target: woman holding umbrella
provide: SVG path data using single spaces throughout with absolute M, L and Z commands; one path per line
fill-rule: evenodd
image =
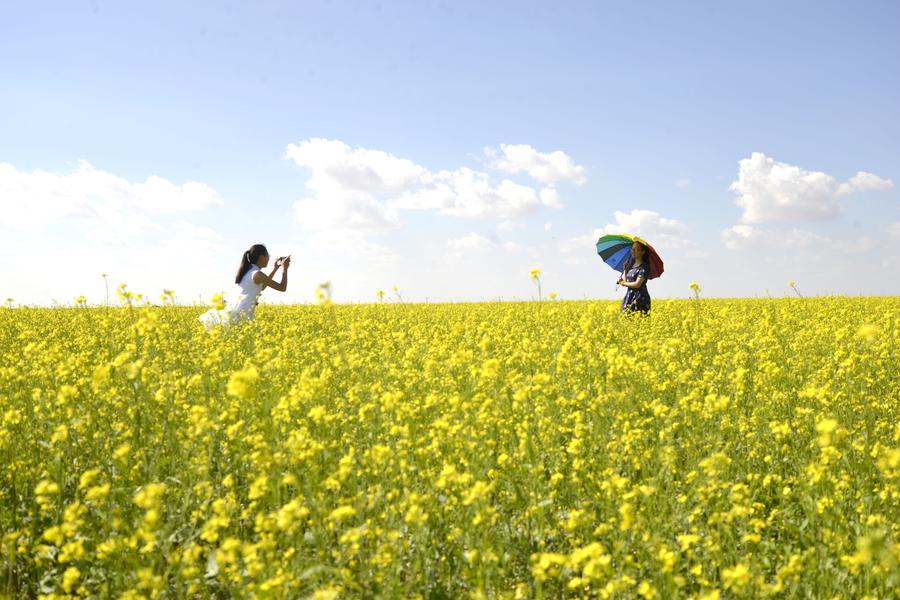
M 644 258 L 647 254 L 646 246 L 640 242 L 635 241 L 631 248 L 631 259 L 626 262 L 622 274 L 616 283 L 628 287 L 620 309 L 624 311 L 641 312 L 648 315 L 651 305 L 651 299 L 646 284 L 648 277 L 648 266 Z
M 652 246 L 642 239 L 628 234 L 608 234 L 601 237 L 596 244 L 597 251 L 606 264 L 621 273 L 617 283 L 628 288 L 621 306 L 622 311 L 649 313 L 651 302 L 646 282 L 660 276 L 664 269 L 663 262 Z

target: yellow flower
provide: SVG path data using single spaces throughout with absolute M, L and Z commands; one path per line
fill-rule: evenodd
M 58 526 L 54 526 L 49 528 L 42 533 L 42 538 L 48 541 L 57 546 L 61 546 L 65 539 L 65 535 L 62 528 Z
M 131 449 L 131 444 L 126 442 L 117 447 L 113 453 L 113 457 L 116 461 L 125 457 L 130 453 Z
M 622 532 L 630 529 L 633 523 L 634 513 L 634 506 L 628 502 L 623 502 L 619 507 L 619 513 L 620 519 L 619 528 Z
M 877 337 L 879 333 L 878 328 L 873 325 L 869 324 L 863 324 L 857 331 L 857 336 L 862 339 L 871 344 Z
M 656 597 L 656 590 L 648 581 L 644 580 L 639 585 L 637 589 L 638 595 L 647 600 L 650 600 Z
M 660 564 L 660 568 L 663 573 L 671 573 L 676 562 L 677 558 L 675 552 L 665 547 L 661 547 L 657 554 L 657 558 Z
M 684 534 L 682 535 L 677 535 L 676 538 L 679 542 L 683 551 L 688 551 L 691 547 L 699 542 L 701 538 L 697 535 L 693 534 Z
M 58 558 L 59 563 L 65 563 L 83 559 L 85 557 L 84 540 L 80 539 L 64 544 L 61 548 Z
M 329 515 L 329 519 L 333 521 L 338 522 L 354 517 L 356 514 L 356 510 L 351 506 L 344 505 L 337 508 L 331 511 Z
M 211 304 L 214 309 L 219 310 L 223 310 L 226 305 L 224 298 L 224 293 L 217 293 L 212 296 L 211 300 Z
M 133 500 L 134 504 L 143 509 L 147 510 L 152 509 L 156 509 L 160 506 L 162 497 L 165 493 L 167 488 L 166 484 L 162 483 L 151 483 L 141 487 L 133 496 Z
M 51 437 L 51 443 L 65 442 L 68 438 L 68 430 L 67 426 L 63 424 L 56 427 L 52 436 Z
M 63 590 L 68 594 L 72 593 L 80 578 L 81 573 L 78 568 L 74 566 L 67 568 L 63 574 L 62 585 Z
M 428 519 L 428 515 L 419 504 L 413 504 L 408 509 L 404 517 L 404 521 L 409 524 L 419 526 L 424 525 Z
M 567 564 L 567 556 L 559 553 L 540 553 L 531 555 L 531 571 L 532 575 L 536 581 L 541 582 L 545 581 L 550 577 L 555 577 L 558 573 L 560 567 Z
M 725 568 L 722 572 L 722 577 L 725 588 L 740 594 L 747 587 L 751 580 L 751 575 L 747 567 L 740 563 L 730 568 Z
M 59 486 L 54 482 L 47 480 L 41 480 L 36 486 L 34 491 L 35 495 L 35 502 L 38 504 L 42 511 L 47 511 L 51 508 L 52 501 L 50 497 L 59 494 Z
M 261 475 L 251 484 L 248 496 L 252 500 L 256 500 L 263 497 L 266 493 L 268 488 L 268 480 L 265 475 Z
M 285 531 L 293 531 L 302 523 L 309 514 L 309 510 L 303 506 L 299 499 L 293 499 L 278 510 L 276 522 L 278 529 Z
M 823 447 L 830 446 L 832 442 L 832 437 L 838 425 L 837 421 L 835 419 L 827 418 L 818 422 L 816 426 L 816 431 L 819 433 L 818 444 Z
M 468 506 L 486 497 L 490 493 L 493 488 L 493 484 L 489 484 L 483 481 L 476 481 L 474 485 L 467 492 L 463 500 L 463 505 Z
M 79 481 L 79 489 L 83 490 L 91 486 L 100 474 L 100 469 L 90 469 L 81 474 Z
M 320 405 L 312 407 L 308 410 L 307 416 L 314 422 L 318 423 L 324 420 L 327 414 L 325 407 Z
M 227 390 L 228 394 L 240 398 L 253 398 L 255 394 L 256 383 L 259 378 L 258 370 L 252 364 L 246 366 L 241 370 L 234 372 L 230 377 L 227 386 Z
M 329 587 L 317 589 L 312 595 L 311 600 L 337 600 L 341 597 L 340 594 L 341 591 L 340 588 L 329 586 Z
M 317 303 L 324 306 L 331 306 L 331 283 L 327 281 L 320 284 L 319 285 L 316 290 L 316 295 Z
M 59 486 L 55 482 L 47 480 L 41 480 L 36 486 L 34 491 L 35 495 L 56 495 L 59 491 Z

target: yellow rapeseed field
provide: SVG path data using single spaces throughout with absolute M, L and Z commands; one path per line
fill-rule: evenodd
M 900 389 L 897 352 L 900 298 L 811 298 L 654 301 L 651 318 L 622 316 L 613 302 L 260 306 L 256 321 L 207 334 L 196 319 L 203 307 L 141 306 L 0 309 L 0 597 L 195 598 L 495 597 L 506 598 L 896 598 L 900 589 Z

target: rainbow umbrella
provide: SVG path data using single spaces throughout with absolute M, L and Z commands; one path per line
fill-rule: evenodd
M 648 279 L 658 278 L 664 272 L 664 265 L 662 259 L 651 245 L 641 238 L 627 234 L 608 234 L 600 237 L 596 243 L 597 251 L 606 264 L 619 272 L 623 271 L 626 261 L 631 258 L 630 248 L 634 242 L 639 242 L 648 248 Z

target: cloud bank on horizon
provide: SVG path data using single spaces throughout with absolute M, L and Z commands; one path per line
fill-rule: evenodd
M 308 177 L 296 200 L 285 199 L 276 218 L 295 221 L 304 252 L 319 262 L 335 261 L 316 277 L 360 279 L 374 264 L 385 271 L 405 269 L 417 248 L 391 242 L 398 230 L 410 229 L 409 216 L 419 214 L 470 229 L 464 235 L 448 236 L 420 254 L 423 260 L 438 262 L 444 273 L 471 269 L 473 258 L 485 273 L 522 273 L 536 263 L 548 274 L 555 272 L 574 278 L 587 267 L 600 278 L 592 245 L 604 233 L 625 232 L 643 236 L 663 253 L 679 285 L 697 277 L 679 263 L 702 264 L 715 254 L 765 250 L 796 252 L 798 257 L 861 255 L 879 245 L 895 249 L 900 238 L 900 222 L 888 223 L 883 231 L 845 239 L 815 232 L 802 226 L 840 218 L 844 205 L 859 193 L 891 191 L 894 181 L 863 170 L 842 182 L 829 174 L 778 161 L 758 151 L 737 161 L 737 176 L 728 187 L 741 214 L 737 223 L 719 232 L 718 248 L 697 241 L 701 225 L 641 207 L 613 211 L 606 222 L 573 235 L 545 240 L 554 230 L 550 220 L 537 227 L 524 225 L 527 219 L 565 215 L 567 190 L 588 184 L 588 169 L 563 150 L 543 152 L 527 144 L 504 144 L 483 149 L 478 167 L 458 165 L 432 169 L 384 150 L 355 147 L 341 140 L 309 138 L 286 145 L 284 156 Z M 56 287 L 46 287 L 30 301 L 63 300 L 83 292 L 78 286 L 88 271 L 114 271 L 134 280 L 135 287 L 183 289 L 183 298 L 200 298 L 224 287 L 190 269 L 192 263 L 214 270 L 239 250 L 217 229 L 217 215 L 228 202 L 208 181 L 176 183 L 154 173 L 134 182 L 79 160 L 70 172 L 23 171 L 8 163 L 0 163 L 1 226 L 13 230 L 37 252 L 48 248 L 54 261 L 68 264 Z M 27 283 L 30 271 L 14 261 L 3 266 Z M 362 286 L 350 292 L 345 300 L 365 301 L 370 294 Z M 352 248 L 367 264 L 340 260 Z M 470 298 L 471 290 L 456 288 L 458 299 Z M 437 286 L 421 295 L 442 296 Z M 578 293 L 577 281 L 566 290 Z

